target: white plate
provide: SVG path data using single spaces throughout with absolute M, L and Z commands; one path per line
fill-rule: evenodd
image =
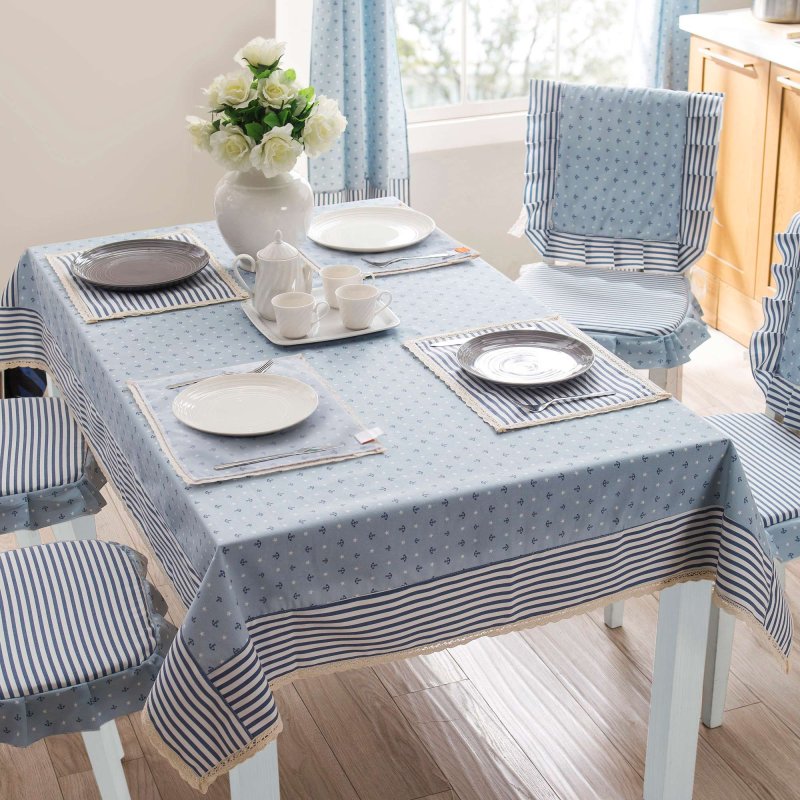
M 358 252 L 384 252 L 402 248 L 421 242 L 435 230 L 435 221 L 426 215 L 407 207 L 381 206 L 368 206 L 336 210 L 319 214 L 312 222 L 308 235 L 311 240 L 330 249 Z
M 311 331 L 308 336 L 298 339 L 289 339 L 280 335 L 276 322 L 264 319 L 257 314 L 250 299 L 241 304 L 243 309 L 251 322 L 267 339 L 276 344 L 286 346 L 304 345 L 365 335 L 390 329 L 399 325 L 400 321 L 396 314 L 388 307 L 377 314 L 368 328 L 361 330 L 351 330 L 345 327 L 341 320 L 340 311 L 332 308 Z M 324 300 L 324 291 L 322 287 L 315 287 L 312 293 L 317 300 Z
M 309 417 L 318 406 L 318 395 L 312 387 L 294 378 L 279 375 L 246 373 L 234 375 L 218 375 L 201 381 L 185 389 L 174 398 L 172 411 L 180 421 L 190 427 L 204 432 L 229 436 L 254 436 L 272 433 L 294 426 Z

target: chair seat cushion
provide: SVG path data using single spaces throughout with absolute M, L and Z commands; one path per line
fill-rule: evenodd
M 692 351 L 708 338 L 709 334 L 702 320 L 702 313 L 684 276 L 627 271 L 580 266 L 551 266 L 543 264 L 524 265 L 516 285 L 590 335 L 598 342 L 633 367 L 638 369 L 673 368 L 689 361 Z
M 730 414 L 711 417 L 710 421 L 732 439 L 742 463 L 761 518 L 771 535 L 784 529 L 788 532 L 792 526 L 786 524 L 797 521 L 800 517 L 800 438 L 780 424 L 761 414 Z
M 542 264 L 524 266 L 517 283 L 554 311 L 564 317 L 582 330 L 624 334 L 633 336 L 666 335 L 676 330 L 688 313 L 691 303 L 691 293 L 687 279 L 680 275 L 660 275 L 628 271 L 576 266 L 550 266 Z
M 27 548 L 0 553 L 0 741 L 24 746 L 50 733 L 96 728 L 109 718 L 141 709 L 174 630 L 162 618 L 163 602 L 144 578 L 146 566 L 142 557 L 119 544 L 83 539 Z
M 89 513 L 95 513 L 105 504 L 99 492 L 104 480 L 89 452 L 79 428 L 62 401 L 55 398 L 17 398 L 0 401 L 0 532 L 42 527 Z

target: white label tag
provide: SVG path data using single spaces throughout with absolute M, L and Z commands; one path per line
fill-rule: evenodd
M 366 429 L 354 434 L 355 438 L 362 444 L 364 444 L 375 440 L 384 433 L 381 429 L 376 427 L 377 428 Z

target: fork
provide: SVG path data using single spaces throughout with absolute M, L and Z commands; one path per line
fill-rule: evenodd
M 557 403 L 598 398 L 615 395 L 616 391 L 605 391 L 579 395 L 573 395 L 554 398 L 549 400 L 536 403 L 528 403 L 512 400 L 510 402 L 522 410 L 533 413 L 537 413 L 546 409 L 551 405 Z
M 465 260 L 471 251 L 468 249 L 457 249 L 447 252 L 413 256 L 397 257 L 383 261 L 370 259 L 363 257 L 360 259 L 371 266 L 379 267 L 383 267 L 406 260 L 415 260 L 439 258 L 443 258 L 451 256 L 456 257 L 463 256 Z
M 263 373 L 270 369 L 274 363 L 273 359 L 269 359 L 257 367 L 244 373 L 228 372 L 218 373 L 222 375 L 243 374 L 258 374 Z M 166 389 L 170 390 L 179 388 L 194 384 L 211 376 L 207 376 L 202 378 L 195 378 L 172 384 L 167 386 Z

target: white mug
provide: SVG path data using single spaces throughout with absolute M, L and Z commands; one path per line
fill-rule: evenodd
M 325 293 L 325 298 L 331 308 L 338 309 L 339 307 L 335 291 L 342 286 L 359 284 L 367 278 L 375 278 L 371 273 L 363 273 L 357 266 L 344 264 L 337 264 L 323 267 L 319 270 Z
M 283 338 L 298 339 L 307 336 L 315 325 L 331 310 L 326 301 L 316 301 L 312 294 L 304 292 L 286 292 L 272 298 L 272 303 L 276 316 L 278 331 Z
M 392 294 L 387 291 L 379 291 L 373 284 L 369 285 L 361 283 L 341 286 L 335 290 L 343 324 L 349 329 L 356 330 L 361 330 L 369 327 L 377 314 L 389 306 L 392 301 Z

